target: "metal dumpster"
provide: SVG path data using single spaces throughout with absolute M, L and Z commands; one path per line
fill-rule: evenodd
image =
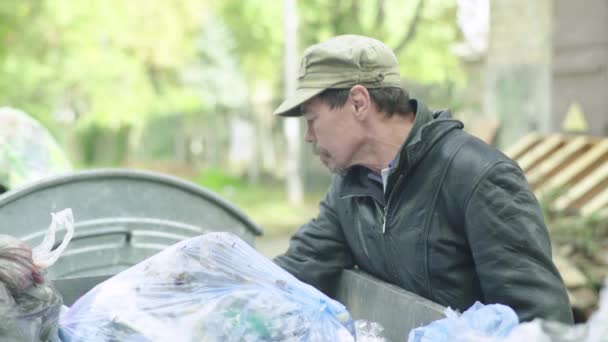
M 45 180 L 0 196 L 0 215 L 3 225 L 3 233 L 18 236 L 33 246 L 39 242 L 50 221 L 49 213 L 69 207 L 73 208 L 76 224 L 74 237 L 65 253 L 50 270 L 49 275 L 64 297 L 64 304 L 69 305 L 93 287 L 115 274 L 181 240 L 210 231 L 230 231 L 253 246 L 255 236 L 263 232 L 238 209 L 214 194 L 198 186 L 173 177 L 155 173 L 129 170 L 108 169 L 80 172 Z M 404 341 L 409 330 L 443 317 L 443 307 L 395 286 L 388 284 L 357 270 L 348 270 L 343 272 L 333 291 L 335 298 L 345 304 L 355 319 L 365 319 L 380 323 L 385 329 L 385 336 L 392 341 Z
M 0 216 L 2 224 L 2 233 L 17 236 L 33 247 L 41 241 L 51 219 L 49 213 L 72 207 L 75 218 L 75 234 L 68 248 L 59 260 L 49 271 L 51 278 L 115 274 L 181 240 L 212 231 L 227 231 L 235 234 L 252 246 L 255 237 L 263 232 L 238 209 L 213 193 L 189 182 L 159 173 L 119 169 L 104 169 L 72 173 L 34 183 L 29 186 L 0 195 Z

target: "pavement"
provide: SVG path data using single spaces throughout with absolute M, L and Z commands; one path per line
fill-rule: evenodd
M 256 250 L 260 252 L 263 255 L 269 258 L 273 258 L 281 254 L 286 251 L 288 247 L 291 234 L 285 234 L 287 235 L 269 236 L 263 236 L 259 238 L 256 238 L 255 245 Z

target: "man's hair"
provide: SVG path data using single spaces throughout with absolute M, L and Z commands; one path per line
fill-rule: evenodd
M 382 88 L 367 88 L 367 89 L 374 104 L 379 111 L 383 112 L 389 117 L 394 114 L 403 116 L 407 115 L 413 111 L 409 101 L 410 100 L 409 95 L 404 89 L 397 87 L 386 87 Z M 320 100 L 328 104 L 331 109 L 341 108 L 345 105 L 351 89 L 342 89 L 330 88 L 325 90 L 317 96 Z

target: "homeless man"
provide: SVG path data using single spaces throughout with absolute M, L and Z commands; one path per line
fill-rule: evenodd
M 307 125 L 306 138 L 320 159 L 335 175 L 323 200 L 317 217 L 301 227 L 292 238 L 287 252 L 275 259 L 276 263 L 300 279 L 326 292 L 342 269 L 355 267 L 437 303 L 464 311 L 477 300 L 485 304 L 502 303 L 514 309 L 522 321 L 540 318 L 572 323 L 572 314 L 564 284 L 552 260 L 550 240 L 539 206 L 519 166 L 500 152 L 463 131 L 463 123 L 451 118 L 450 111 L 432 111 L 422 102 L 410 98 L 402 87 L 397 59 L 393 52 L 381 42 L 363 36 L 344 35 L 307 48 L 301 62 L 297 93 L 282 103 L 274 113 L 281 116 L 304 116 Z

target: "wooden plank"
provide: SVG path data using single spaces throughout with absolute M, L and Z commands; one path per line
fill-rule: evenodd
M 598 213 L 599 217 L 603 218 L 608 219 L 608 208 L 603 208 L 605 209 L 601 209 Z
M 557 210 L 564 210 L 573 205 L 578 200 L 598 186 L 605 180 L 608 179 L 608 163 L 604 163 L 590 174 L 575 185 L 559 198 L 555 202 L 554 208 Z
M 598 212 L 603 208 L 608 209 L 608 187 L 604 189 L 583 206 L 581 208 L 581 214 L 585 216 L 590 215 L 596 212 Z
M 594 163 L 608 153 L 608 139 L 604 139 L 599 142 L 589 150 L 564 169 L 549 181 L 545 183 L 537 190 L 538 194 L 542 194 L 551 189 L 568 186 L 567 185 Z
M 576 157 L 578 152 L 588 145 L 589 139 L 583 136 L 579 136 L 566 143 L 567 144 L 547 158 L 545 161 L 540 164 L 527 175 L 528 180 L 533 188 L 547 181 L 551 176 L 556 174 Z
M 543 139 L 527 153 L 517 160 L 516 160 L 523 171 L 527 173 L 546 158 L 554 151 L 558 148 L 564 143 L 564 137 L 559 135 L 551 135 L 544 139 Z
M 527 153 L 530 149 L 540 141 L 542 137 L 539 133 L 530 133 L 524 137 L 508 149 L 504 151 L 505 155 L 514 160 L 520 158 L 523 154 Z

